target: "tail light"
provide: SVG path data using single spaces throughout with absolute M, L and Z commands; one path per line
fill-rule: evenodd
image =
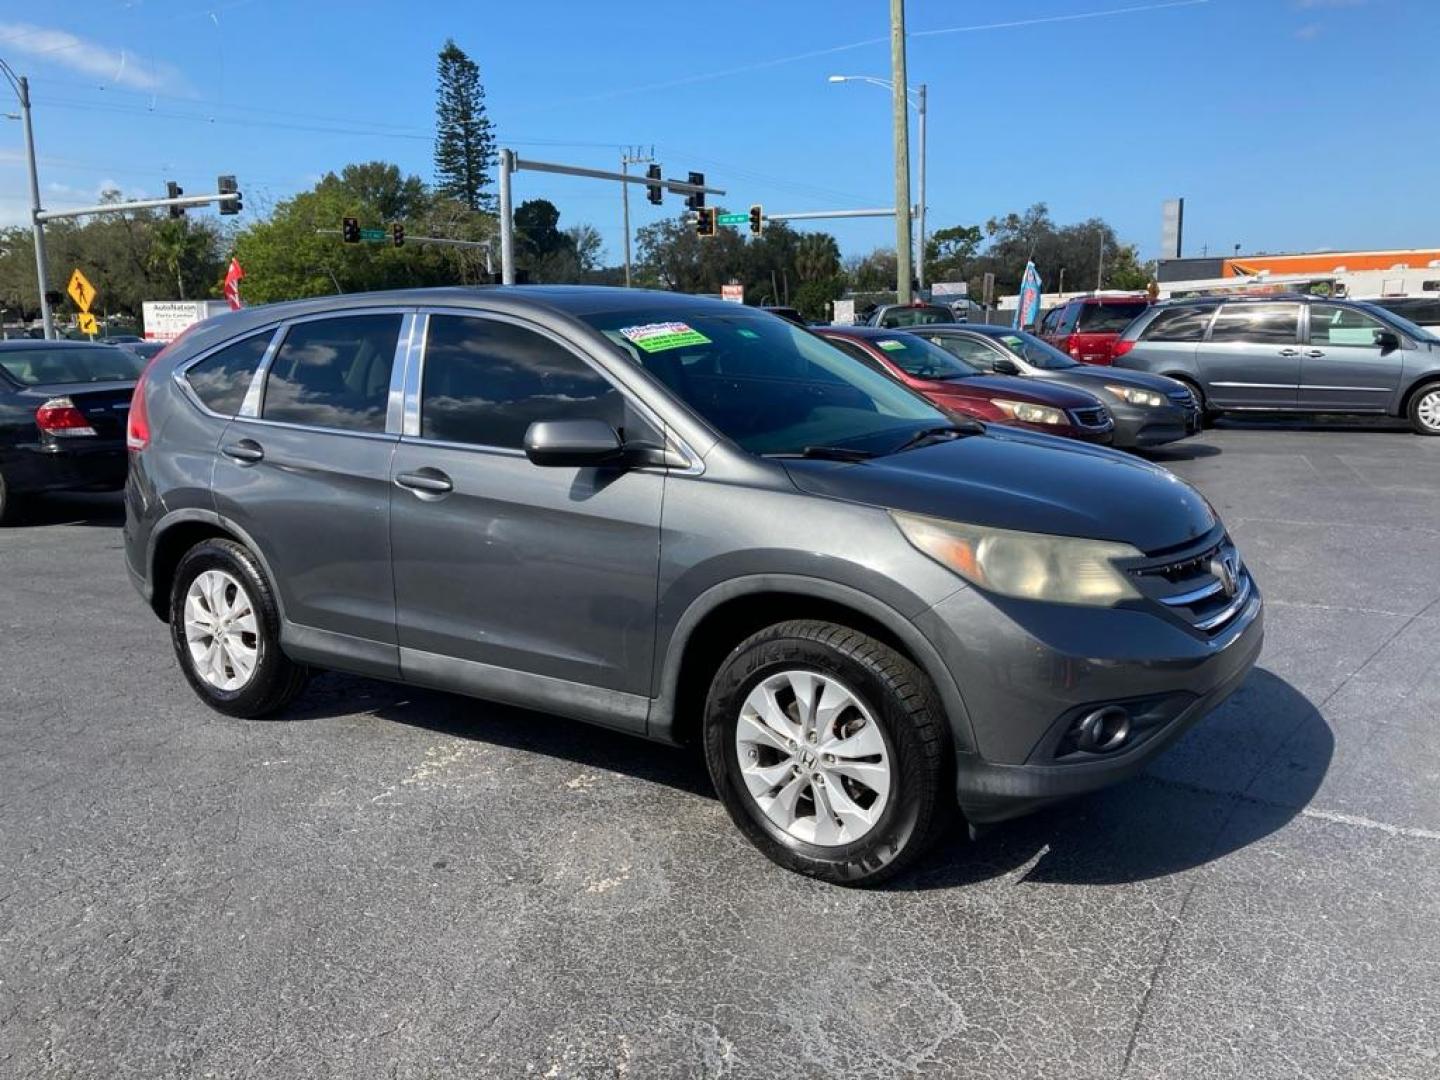
M 43 433 L 58 437 L 95 436 L 96 432 L 85 415 L 77 408 L 70 397 L 57 397 L 48 400 L 37 409 L 35 417 L 37 425 Z
M 147 363 L 140 376 L 133 392 L 128 416 L 126 437 L 127 447 L 130 451 L 143 451 L 148 445 L 151 433 L 145 394 L 150 374 L 157 362 L 168 355 L 190 332 L 196 324 L 192 324 L 168 344 Z
M 1117 358 L 1122 356 L 1131 351 L 1135 344 L 1134 340 L 1118 339 L 1113 343 L 1112 350 L 1112 358 Z

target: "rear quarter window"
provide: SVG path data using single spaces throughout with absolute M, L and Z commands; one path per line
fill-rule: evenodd
M 197 397 L 210 411 L 227 416 L 234 416 L 240 409 L 255 373 L 273 337 L 273 331 L 265 331 L 224 347 L 188 367 L 183 377 Z

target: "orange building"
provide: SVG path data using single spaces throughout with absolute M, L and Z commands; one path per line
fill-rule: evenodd
M 1357 251 L 1340 251 L 1283 255 L 1255 255 L 1224 259 L 1221 277 L 1251 276 L 1265 271 L 1273 275 L 1328 274 L 1341 270 L 1353 273 L 1360 271 L 1386 271 L 1404 268 L 1416 270 L 1440 267 L 1440 248 Z

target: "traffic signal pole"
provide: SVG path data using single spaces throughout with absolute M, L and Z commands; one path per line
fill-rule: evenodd
M 895 180 L 896 251 L 897 257 L 897 303 L 908 304 L 912 301 L 912 270 L 913 248 L 910 215 L 907 211 L 911 205 L 910 186 L 909 129 L 904 11 L 904 0 L 891 0 L 891 36 L 893 125 Z
M 654 181 L 645 176 L 631 175 L 626 171 L 616 172 L 519 158 L 512 150 L 502 149 L 499 156 L 500 220 L 502 265 L 502 283 L 514 284 L 514 239 L 512 178 L 514 172 L 524 170 L 605 180 L 627 184 L 651 185 Z M 677 180 L 665 179 L 662 184 L 672 193 L 691 195 L 703 193 L 721 195 L 727 194 L 724 189 Z

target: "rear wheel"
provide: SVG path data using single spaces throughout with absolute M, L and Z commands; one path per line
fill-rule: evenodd
M 181 559 L 173 579 L 170 616 L 172 643 L 183 671 L 195 692 L 212 708 L 235 717 L 259 717 L 283 708 L 300 693 L 306 680 L 306 669 L 287 658 L 279 647 L 279 612 L 272 592 L 252 552 L 231 540 L 211 539 L 197 544 Z
M 1413 429 L 1416 433 L 1424 435 L 1440 435 L 1440 381 L 1422 387 L 1412 396 L 1408 410 L 1409 419 Z
M 775 625 L 747 638 L 731 653 L 715 676 L 706 705 L 705 734 L 707 766 L 720 797 L 736 826 L 768 857 L 785 868 L 842 885 L 874 885 L 905 869 L 947 824 L 953 810 L 943 713 L 925 676 L 904 657 L 871 637 L 837 624 L 806 620 Z

